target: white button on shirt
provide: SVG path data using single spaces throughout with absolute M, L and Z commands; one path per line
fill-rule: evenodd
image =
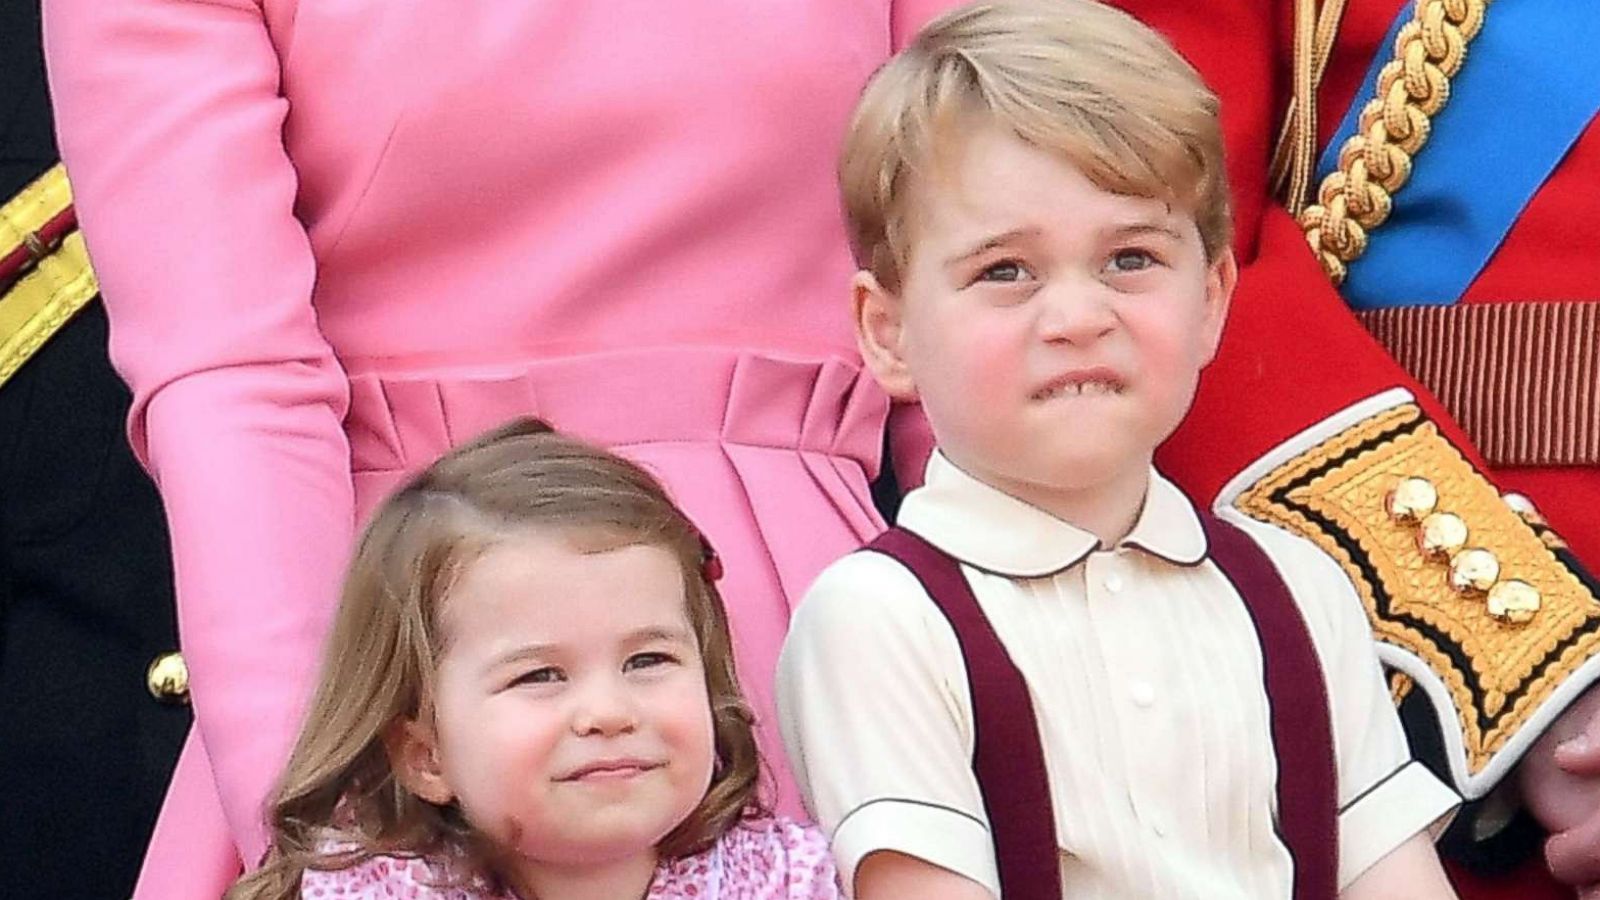
M 969 477 L 935 453 L 925 485 L 906 496 L 899 522 L 957 559 L 990 623 L 1030 686 L 1050 779 L 1064 894 L 1074 898 L 1289 898 L 1293 863 L 1273 828 L 1277 775 L 1258 639 L 1243 602 L 1206 554 L 1205 534 L 1188 499 L 1155 472 L 1139 520 L 1120 546 L 1102 550 L 1093 536 Z M 981 795 L 972 769 L 973 725 L 966 673 L 954 631 L 909 572 L 881 553 L 857 552 L 827 568 L 798 608 L 778 669 L 780 723 L 802 789 L 831 840 L 847 886 L 864 856 L 881 849 L 903 852 L 967 876 L 998 895 L 994 855 Z M 1376 658 L 1364 611 L 1341 569 L 1312 545 L 1266 525 L 1244 526 L 1279 568 L 1306 619 L 1328 680 L 1339 775 L 1340 887 L 1455 806 L 1455 795 L 1411 759 Z
M 1150 684 L 1143 682 L 1134 682 L 1129 689 L 1130 696 L 1135 706 L 1142 708 L 1149 708 L 1155 703 L 1155 690 Z

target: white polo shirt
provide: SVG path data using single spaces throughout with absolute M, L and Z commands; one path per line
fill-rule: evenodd
M 1051 785 L 1064 895 L 1074 898 L 1290 898 L 1293 862 L 1274 829 L 1277 776 L 1259 641 L 1244 603 L 1209 557 L 1202 525 L 1185 495 L 1154 471 L 1144 508 L 1132 532 L 1113 549 L 1101 550 L 1096 537 L 976 480 L 935 453 L 924 486 L 907 495 L 898 522 L 957 559 L 986 616 L 1030 686 Z M 966 672 L 954 630 L 911 573 L 885 555 L 858 551 L 826 568 L 797 610 L 778 668 L 778 705 L 788 753 L 812 812 L 827 830 L 847 887 L 860 860 L 876 850 L 896 850 L 960 873 L 999 895 L 993 844 L 972 763 L 974 728 Z M 1340 889 L 1390 851 L 1452 810 L 1459 798 L 1411 757 L 1381 672 L 1360 601 L 1336 563 L 1307 541 L 1254 522 L 1246 529 L 1277 566 L 1308 623 L 1328 683 L 1339 784 Z

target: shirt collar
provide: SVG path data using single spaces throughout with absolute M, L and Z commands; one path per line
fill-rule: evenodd
M 907 495 L 896 522 L 969 566 L 1011 577 L 1026 578 L 1050 576 L 1079 563 L 1100 546 L 1097 537 L 1051 514 L 972 477 L 935 451 L 927 466 L 924 484 Z M 1205 559 L 1208 545 L 1198 515 L 1186 495 L 1152 468 L 1145 504 L 1133 529 L 1119 546 L 1134 547 L 1178 565 L 1193 566 Z

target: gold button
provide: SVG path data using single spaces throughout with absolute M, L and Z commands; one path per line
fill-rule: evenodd
M 1420 520 L 1434 512 L 1438 501 L 1438 492 L 1429 480 L 1418 477 L 1410 477 L 1402 480 L 1387 497 L 1387 505 L 1390 516 L 1398 522 L 1410 524 Z
M 1540 592 L 1528 583 L 1517 579 L 1508 579 L 1497 584 L 1488 592 L 1487 602 L 1488 612 L 1495 618 L 1503 623 L 1519 625 L 1532 621 L 1541 604 Z
M 1480 548 L 1469 548 L 1461 551 L 1452 558 L 1450 565 L 1450 582 L 1453 589 L 1463 594 L 1476 594 L 1485 592 L 1494 586 L 1500 575 L 1500 565 L 1495 555 L 1490 551 Z
M 1422 519 L 1417 538 L 1419 547 L 1424 554 L 1432 558 L 1443 559 L 1451 557 L 1465 546 L 1469 533 L 1466 523 L 1456 514 L 1445 512 L 1435 512 Z
M 169 652 L 157 656 L 150 665 L 147 671 L 147 687 L 152 696 L 159 701 L 172 704 L 187 703 L 189 699 L 189 673 L 181 653 Z

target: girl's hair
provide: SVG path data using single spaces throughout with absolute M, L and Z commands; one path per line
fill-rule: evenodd
M 716 762 L 712 781 L 700 805 L 658 845 L 665 858 L 693 854 L 711 845 L 745 815 L 758 812 L 759 763 L 749 710 L 736 680 L 727 616 L 708 570 L 714 563 L 707 542 L 654 478 L 632 462 L 559 434 L 535 419 L 520 419 L 446 455 L 383 502 L 362 535 L 348 572 L 314 700 L 269 810 L 272 838 L 261 868 L 240 880 L 226 895 L 232 900 L 285 900 L 297 897 L 305 869 L 341 869 L 374 855 L 415 855 L 453 861 L 459 878 L 500 888 L 499 852 L 474 836 L 458 808 L 427 803 L 405 790 L 392 772 L 384 744 L 385 732 L 400 718 L 429 716 L 436 660 L 443 649 L 439 614 L 456 578 L 498 540 L 527 529 L 552 529 L 582 537 L 586 551 L 631 545 L 657 546 L 673 552 L 682 569 L 688 614 L 702 654 L 713 719 Z

